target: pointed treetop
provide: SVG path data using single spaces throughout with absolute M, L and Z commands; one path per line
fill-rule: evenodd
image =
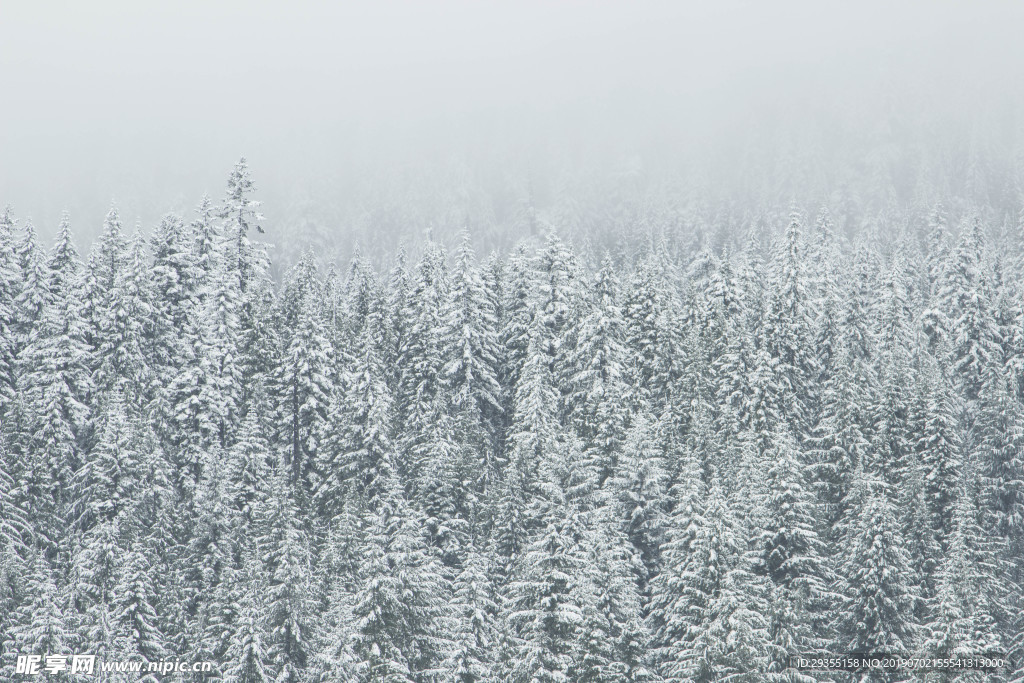
M 245 158 L 243 156 L 234 167 L 229 177 L 225 200 L 221 214 L 221 218 L 230 218 L 243 236 L 252 226 L 260 233 L 265 233 L 260 223 L 264 218 L 258 211 L 261 202 L 252 199 L 251 195 L 255 190 L 255 186 Z
M 111 206 L 106 215 L 104 221 L 104 234 L 116 234 L 121 232 L 121 223 L 118 210 L 114 202 L 112 201 Z
M 834 222 L 828 207 L 822 206 L 818 214 L 816 221 L 817 234 L 819 243 L 827 244 L 833 240 L 834 234 Z
M 213 214 L 214 208 L 212 199 L 208 193 L 204 193 L 199 204 L 195 210 L 195 213 L 199 216 L 199 220 L 208 222 Z
M 11 231 L 15 228 L 16 222 L 13 217 L 13 210 L 10 204 L 6 204 L 0 212 L 0 236 L 5 236 L 9 237 Z
M 67 211 L 63 211 L 61 221 L 56 241 L 52 251 L 50 264 L 52 269 L 60 264 L 68 261 L 77 262 L 78 258 L 78 253 L 73 243 L 70 226 L 70 217 Z

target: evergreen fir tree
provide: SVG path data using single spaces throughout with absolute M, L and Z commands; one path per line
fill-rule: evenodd
M 15 223 L 9 205 L 0 212 L 0 420 L 3 420 L 7 407 L 13 399 L 16 391 L 15 374 L 15 356 L 17 349 L 15 333 L 17 326 L 17 308 L 16 299 L 21 286 L 22 274 L 14 247 L 14 233 Z
M 265 647 L 261 599 L 258 589 L 259 584 L 253 581 L 239 610 L 240 614 L 235 636 L 229 648 L 226 661 L 230 663 L 224 672 L 223 679 L 232 683 L 268 683 L 273 680 L 267 661 L 267 655 Z
M 1000 578 L 1002 572 L 998 565 L 998 556 L 993 553 L 994 546 L 980 526 L 969 473 L 961 477 L 954 515 L 953 526 L 938 574 L 938 585 L 931 609 L 931 618 L 924 628 L 925 639 L 922 648 L 929 656 L 948 657 L 969 657 L 984 653 L 997 653 L 1006 651 L 995 622 L 998 615 L 1003 609 L 1006 590 Z
M 259 260 L 249 239 L 249 231 L 254 228 L 260 233 L 265 232 L 260 222 L 264 219 L 259 211 L 260 203 L 252 198 L 255 186 L 246 160 L 243 156 L 234 167 L 228 179 L 227 191 L 218 215 L 223 222 L 222 230 L 227 242 L 225 253 L 228 271 L 234 273 L 239 281 L 240 293 L 244 294 L 258 275 Z
M 576 335 L 578 342 L 570 363 L 574 370 L 567 404 L 572 420 L 588 451 L 588 458 L 596 469 L 601 485 L 611 475 L 620 449 L 627 422 L 628 388 L 626 371 L 627 353 L 625 346 L 625 327 L 618 301 L 619 287 L 611 259 L 606 256 L 594 282 L 594 300 L 580 323 L 580 329 Z
M 22 279 L 15 301 L 15 313 L 16 321 L 14 342 L 17 356 L 27 343 L 31 330 L 41 315 L 47 300 L 47 276 L 46 261 L 42 249 L 38 246 L 34 227 L 31 220 L 27 220 L 23 229 L 24 236 L 14 246 L 15 254 Z
M 259 521 L 260 507 L 267 499 L 270 489 L 269 484 L 271 471 L 269 446 L 261 430 L 257 415 L 258 405 L 250 408 L 240 428 L 238 441 L 227 451 L 226 482 L 223 495 L 232 509 L 236 527 L 236 548 L 254 534 Z
M 463 567 L 453 583 L 453 597 L 457 612 L 454 639 L 449 661 L 446 665 L 443 680 L 459 683 L 488 683 L 497 680 L 496 665 L 494 654 L 497 643 L 497 631 L 495 622 L 497 615 L 497 605 L 494 599 L 488 563 L 484 555 L 471 546 L 467 551 Z
M 393 478 L 388 484 L 376 512 L 371 515 L 363 557 L 362 570 L 353 608 L 355 669 L 357 681 L 412 682 L 435 675 L 447 659 L 451 636 L 446 606 L 450 589 L 442 575 L 438 562 L 418 535 L 416 513 L 406 505 Z
M 973 457 L 980 481 L 979 501 L 982 512 L 983 528 L 1007 544 L 1007 556 L 1011 576 L 1016 582 L 1024 578 L 1024 550 L 1022 540 L 1024 525 L 1024 425 L 1021 405 L 1013 398 L 1005 376 L 996 365 L 987 369 L 979 403 L 973 438 L 977 450 Z
M 287 345 L 284 357 L 278 366 L 275 383 L 277 403 L 280 407 L 281 441 L 288 446 L 288 456 L 294 481 L 306 481 L 313 467 L 323 437 L 324 427 L 334 386 L 333 368 L 334 364 L 333 348 L 319 310 L 313 299 L 314 292 L 310 291 L 298 302 L 299 309 L 293 335 Z
M 959 419 L 960 408 L 955 394 L 948 380 L 942 375 L 938 363 L 933 359 L 927 357 L 915 408 L 917 426 L 915 430 L 917 437 L 916 450 L 923 468 L 926 502 L 934 526 L 944 537 L 952 531 L 952 517 L 957 488 L 956 482 L 963 463 Z
M 153 262 L 149 277 L 154 292 L 152 329 L 154 337 L 151 363 L 157 376 L 161 390 L 165 391 L 182 368 L 188 346 L 196 344 L 198 340 L 188 338 L 184 333 L 191 328 L 197 312 L 200 284 L 200 269 L 191 243 L 192 235 L 179 216 L 167 213 L 161 220 L 150 239 Z
M 508 675 L 510 680 L 539 683 L 567 680 L 575 665 L 576 644 L 584 624 L 584 602 L 574 583 L 583 574 L 583 561 L 575 526 L 579 513 L 565 508 L 563 500 L 552 500 L 552 508 L 544 523 L 526 549 L 515 577 L 508 587 L 512 611 L 508 617 L 517 635 L 517 653 Z
M 766 520 L 759 564 L 774 584 L 770 627 L 773 644 L 778 649 L 769 668 L 773 673 L 784 673 L 789 653 L 818 651 L 828 644 L 827 631 L 835 596 L 831 593 L 832 576 L 825 544 L 818 535 L 819 506 L 808 484 L 805 467 L 793 437 L 782 428 L 774 436 L 775 448 L 769 466 L 767 487 Z
M 919 626 L 914 619 L 914 589 L 903 570 L 910 562 L 886 485 L 874 475 L 861 472 L 851 494 L 856 501 L 850 512 L 854 517 L 850 526 L 849 551 L 842 565 L 844 605 L 839 614 L 840 643 L 853 652 L 877 652 L 910 653 L 916 650 Z
M 66 601 L 66 597 L 57 587 L 52 569 L 42 553 L 37 552 L 27 573 L 26 600 L 14 613 L 11 628 L 6 632 L 3 647 L 6 661 L 4 666 L 14 670 L 16 654 L 71 654 L 77 646 L 73 623 L 69 618 L 72 613 Z
M 950 366 L 966 400 L 972 402 L 980 396 L 986 368 L 1001 362 L 998 329 L 994 316 L 985 257 L 985 245 L 980 224 L 976 219 L 969 229 L 964 230 L 955 255 L 951 255 L 951 261 L 940 296 L 946 309 L 954 313 L 950 323 Z
M 449 285 L 449 278 L 443 250 L 432 242 L 416 268 L 413 290 L 410 294 L 408 318 L 410 325 L 409 334 L 399 360 L 404 373 L 399 382 L 398 412 L 414 440 L 422 436 L 419 430 L 425 427 L 442 387 L 443 360 L 440 339 Z M 408 447 L 415 447 L 415 443 L 410 443 Z
M 681 558 L 674 551 L 665 550 L 665 578 L 656 580 L 654 600 L 658 625 L 655 634 L 662 675 L 666 681 L 708 681 L 723 676 L 738 680 L 761 680 L 767 669 L 767 623 L 762 615 L 765 611 L 764 591 L 741 547 L 744 531 L 728 510 L 721 490 L 715 482 L 709 490 L 706 506 L 701 509 L 692 506 L 692 520 L 677 542 L 680 550 L 688 546 L 688 552 Z
M 666 522 L 666 513 L 668 508 L 667 475 L 662 456 L 657 450 L 653 431 L 648 421 L 639 415 L 626 436 L 626 443 L 616 473 L 610 483 L 610 492 L 615 510 L 614 515 L 624 534 L 632 546 L 640 571 L 638 578 L 640 591 L 646 591 L 648 580 L 658 572 L 659 552 Z
M 268 578 L 267 595 L 267 658 L 271 664 L 275 680 L 281 683 L 297 683 L 303 680 L 305 670 L 309 662 L 313 628 L 312 604 L 310 594 L 310 567 L 311 561 L 309 543 L 301 526 L 290 483 L 290 476 L 283 462 L 277 466 L 262 523 L 265 532 L 259 541 L 260 555 L 264 561 L 264 570 Z
M 86 338 L 86 326 L 80 312 L 81 265 L 71 241 L 69 222 L 65 214 L 57 241 L 47 265 L 45 303 L 36 326 L 19 358 L 19 388 L 25 398 L 29 449 L 32 454 L 33 485 L 30 495 L 40 541 L 46 544 L 57 544 L 59 525 L 68 511 L 73 474 L 80 464 L 91 411 L 88 403 L 92 390 L 89 370 L 91 360 Z
M 214 259 L 214 267 L 209 276 L 209 283 L 200 320 L 201 342 L 192 372 L 179 376 L 178 391 L 185 392 L 197 387 L 199 392 L 182 407 L 188 416 L 194 416 L 201 440 L 205 444 L 216 443 L 223 447 L 229 445 L 233 436 L 243 389 L 243 374 L 239 361 L 241 341 L 241 331 L 239 317 L 241 305 L 241 286 L 237 274 L 229 269 L 228 254 L 219 254 Z M 178 388 L 172 385 L 172 393 Z
M 504 360 L 499 377 L 506 402 L 506 415 L 510 416 L 512 412 L 512 403 L 528 353 L 531 325 L 534 315 L 533 288 L 525 249 L 520 248 L 510 256 L 506 271 L 506 286 L 504 290 L 503 310 L 504 314 L 501 319 L 501 344 Z
M 107 291 L 106 308 L 96 313 L 101 332 L 95 335 L 98 366 L 95 376 L 95 386 L 102 391 L 110 391 L 116 383 L 126 392 L 134 413 L 140 411 L 150 395 L 155 374 L 150 364 L 153 331 L 152 324 L 154 312 L 150 285 L 149 261 L 141 235 L 137 232 L 131 239 L 125 252 L 124 262 L 114 279 L 111 289 Z
M 865 433 L 865 427 L 870 424 L 869 404 L 873 382 L 870 366 L 857 361 L 849 349 L 844 348 L 837 359 L 837 371 L 825 388 L 823 412 L 807 443 L 813 454 L 814 481 L 822 501 L 826 529 L 832 529 L 845 513 L 855 471 L 874 456 L 869 442 L 870 432 Z M 836 541 L 836 534 L 829 533 L 829 540 Z
M 122 561 L 113 592 L 112 617 L 124 642 L 123 657 L 140 656 L 150 661 L 162 660 L 166 653 L 163 634 L 159 630 L 158 616 L 154 608 L 156 595 L 151 565 L 142 550 L 134 547 L 125 551 L 126 556 Z
M 97 444 L 85 457 L 82 467 L 75 473 L 75 501 L 71 516 L 77 527 L 85 531 L 97 523 L 111 522 L 130 501 L 132 494 L 130 484 L 138 480 L 140 474 L 138 456 L 132 450 L 131 428 L 125 410 L 125 404 L 120 392 L 115 389 L 109 396 L 107 403 L 96 421 Z
M 501 390 L 497 377 L 498 345 L 496 313 L 481 276 L 473 262 L 473 254 L 467 233 L 457 255 L 458 264 L 453 277 L 450 308 L 445 326 L 443 346 L 446 354 L 444 370 L 453 409 L 461 414 L 465 431 L 461 438 L 483 454 L 483 461 L 479 463 L 484 478 L 479 488 L 482 492 L 484 483 L 496 476 L 498 468 L 493 452 L 503 410 Z
M 355 364 L 349 374 L 340 380 L 328 419 L 331 427 L 318 459 L 318 478 L 313 493 L 313 502 L 328 519 L 340 509 L 345 496 L 354 493 L 366 501 L 374 501 L 384 491 L 384 482 L 397 474 L 398 465 L 392 440 L 393 402 L 379 358 L 374 335 L 377 325 L 366 325 L 354 350 Z
M 776 362 L 776 380 L 785 399 L 783 411 L 790 426 L 798 436 L 806 430 L 808 385 L 815 372 L 808 344 L 811 335 L 809 302 L 806 279 L 801 222 L 796 212 L 791 215 L 784 242 L 780 247 L 780 253 L 774 262 L 772 295 L 769 299 L 764 328 L 765 347 Z
M 648 410 L 653 414 L 659 414 L 667 402 L 669 391 L 671 355 L 673 348 L 666 318 L 667 296 L 662 281 L 663 275 L 654 258 L 649 258 L 640 264 L 629 283 L 624 306 L 627 346 L 634 355 L 630 374 L 634 388 L 639 399 L 648 402 Z

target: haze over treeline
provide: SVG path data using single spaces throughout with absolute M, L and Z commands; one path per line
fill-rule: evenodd
M 735 238 L 761 216 L 776 228 L 784 225 L 792 201 L 811 212 L 826 204 L 851 234 L 943 198 L 955 217 L 984 208 L 998 224 L 1020 207 L 1024 137 L 1020 106 L 1022 50 L 1013 33 L 1024 12 L 1012 3 L 925 3 L 829 5 L 818 3 L 576 3 L 481 4 L 462 2 L 287 7 L 264 3 L 181 3 L 162 11 L 120 2 L 48 5 L 16 1 L 0 7 L 0 200 L 33 219 L 43 239 L 55 235 L 61 211 L 69 209 L 81 247 L 89 247 L 113 201 L 126 222 L 148 233 L 168 210 L 190 217 L 203 192 L 218 196 L 225 170 L 244 154 L 258 179 L 275 262 L 290 263 L 311 242 L 328 258 L 347 259 L 356 244 L 383 263 L 400 242 L 420 243 L 427 228 L 452 247 L 461 228 L 469 227 L 480 249 L 508 249 L 526 228 L 614 246 L 623 232 L 670 232 L 684 242 Z

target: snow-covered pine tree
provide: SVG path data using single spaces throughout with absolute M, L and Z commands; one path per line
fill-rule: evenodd
M 316 298 L 316 291 L 309 287 L 297 302 L 298 310 L 290 338 L 286 343 L 284 357 L 280 359 L 275 372 L 273 393 L 279 414 L 279 440 L 286 446 L 292 477 L 295 482 L 308 482 L 324 435 L 330 399 L 334 390 L 334 350 Z
M 161 404 L 167 404 L 166 390 L 184 365 L 186 350 L 197 341 L 186 336 L 186 331 L 192 329 L 192 322 L 197 313 L 199 294 L 200 270 L 192 243 L 192 232 L 177 214 L 165 214 L 149 239 L 153 262 L 149 274 L 153 295 L 152 327 L 153 331 L 151 362 L 159 388 L 158 394 Z M 161 410 L 170 412 L 165 405 Z M 168 420 L 170 415 L 161 418 Z
M 466 430 L 454 417 L 438 409 L 418 454 L 421 462 L 413 489 L 424 519 L 426 537 L 432 548 L 438 551 L 447 566 L 459 566 L 463 547 L 481 519 L 481 463 L 472 441 L 463 436 Z
M 580 319 L 583 313 L 583 287 L 581 267 L 571 249 L 553 231 L 547 237 L 537 256 L 536 273 L 537 298 L 535 316 L 539 323 L 539 349 L 546 357 L 559 398 L 559 421 L 566 422 L 568 407 L 566 403 L 570 393 L 575 372 L 572 362 L 580 328 Z
M 614 475 L 609 483 L 609 498 L 614 509 L 613 518 L 632 547 L 635 557 L 636 579 L 641 593 L 646 594 L 649 581 L 659 570 L 659 551 L 663 539 L 669 502 L 668 479 L 663 456 L 657 449 L 656 425 L 640 414 L 635 419 L 625 438 L 625 444 Z
M 402 350 L 405 346 L 411 324 L 407 317 L 408 311 L 409 294 L 412 288 L 412 278 L 409 272 L 405 247 L 400 246 L 388 276 L 386 290 L 384 295 L 383 308 L 386 334 L 382 351 L 386 367 L 391 368 L 389 383 L 393 391 L 399 382 L 400 368 L 398 363 Z
M 0 213 L 0 420 L 2 420 L 16 392 L 15 373 L 15 356 L 17 349 L 16 334 L 17 322 L 17 308 L 16 299 L 22 283 L 22 274 L 14 247 L 14 230 L 16 225 L 10 207 L 6 206 Z
M 155 422 L 161 433 L 173 471 L 172 477 L 177 488 L 187 495 L 191 495 L 201 475 L 201 454 L 208 435 L 213 431 L 208 414 L 204 410 L 203 400 L 211 395 L 205 384 L 213 379 L 207 375 L 203 364 L 202 327 L 198 314 L 187 322 L 181 336 L 188 341 L 182 348 L 180 367 L 165 390 L 161 391 L 155 406 L 155 415 L 167 414 L 166 424 Z
M 73 474 L 80 465 L 91 412 L 89 403 L 93 387 L 90 377 L 91 355 L 87 340 L 87 327 L 81 313 L 82 266 L 71 240 L 69 218 L 64 214 L 56 243 L 47 263 L 44 306 L 25 347 L 19 355 L 19 390 L 25 398 L 27 450 L 32 460 L 28 465 L 31 472 L 30 511 L 37 525 L 38 540 L 55 552 L 61 534 L 60 529 L 68 511 Z
M 640 263 L 630 279 L 625 296 L 624 311 L 626 331 L 626 345 L 632 359 L 630 375 L 638 401 L 646 402 L 648 410 L 653 414 L 660 414 L 668 402 L 671 380 L 671 361 L 675 340 L 672 335 L 666 310 L 669 305 L 666 289 L 664 268 L 655 257 L 648 257 Z
M 414 482 L 418 480 L 424 461 L 424 449 L 434 411 L 451 399 L 445 390 L 442 336 L 446 316 L 450 282 L 445 251 L 432 241 L 417 266 L 413 289 L 410 295 L 408 317 L 410 329 L 399 363 L 402 371 L 395 403 L 395 413 L 402 428 L 399 442 L 406 456 L 403 472 Z
M 842 296 L 840 289 L 840 274 L 838 270 L 841 264 L 836 252 L 834 245 L 818 246 L 816 253 L 816 274 L 817 278 L 815 304 L 817 314 L 812 324 L 813 346 L 815 357 L 814 361 L 817 372 L 812 384 L 816 399 L 809 417 L 812 427 L 820 421 L 824 402 L 823 392 L 837 369 L 837 358 L 843 337 L 841 330 Z
M 507 439 L 508 461 L 503 477 L 507 487 L 496 500 L 495 525 L 495 540 L 500 555 L 508 560 L 521 553 L 535 522 L 527 511 L 531 503 L 539 494 L 540 464 L 556 452 L 558 395 L 554 386 L 547 357 L 541 350 L 541 323 L 538 316 L 531 325 L 531 333 L 527 356 L 516 391 L 510 432 Z
M 264 232 L 261 222 L 263 217 L 259 210 L 261 203 L 252 197 L 255 187 L 246 159 L 242 157 L 234 167 L 228 178 L 227 189 L 224 200 L 217 214 L 222 222 L 222 233 L 226 240 L 225 256 L 228 262 L 227 269 L 237 275 L 241 294 L 245 294 L 258 274 L 259 259 L 249 238 L 249 233 L 253 228 L 260 233 Z
M 625 346 L 625 326 L 618 300 L 620 295 L 618 281 L 611 258 L 606 254 L 592 284 L 593 298 L 575 336 L 577 340 L 570 363 L 574 371 L 567 400 L 567 406 L 573 425 L 583 441 L 587 459 L 595 469 L 599 484 L 603 484 L 613 472 L 622 443 L 628 418 L 629 393 L 627 371 L 628 356 Z
M 933 207 L 928 218 L 926 240 L 927 238 L 927 270 L 929 286 L 929 301 L 939 297 L 939 291 L 945 272 L 949 250 L 946 212 L 940 202 Z
M 783 425 L 775 432 L 773 453 L 768 462 L 767 491 L 765 510 L 766 523 L 761 533 L 759 566 L 773 583 L 773 596 L 770 620 L 770 632 L 773 646 L 772 661 L 768 670 L 781 675 L 788 666 L 788 656 L 792 653 L 820 651 L 830 644 L 828 634 L 835 602 L 831 587 L 834 580 L 826 547 L 818 532 L 821 517 L 819 504 L 810 486 L 802 455 L 787 427 Z
M 675 649 L 684 638 L 690 638 L 695 596 L 683 594 L 691 578 L 690 562 L 695 555 L 695 546 L 704 519 L 707 491 L 697 453 L 691 449 L 684 452 L 678 479 L 671 492 L 675 503 L 665 534 L 665 540 L 661 548 L 662 569 L 651 582 L 651 595 L 648 605 L 648 620 L 656 662 L 667 663 L 678 654 Z
M 213 271 L 216 258 L 224 239 L 219 222 L 215 220 L 216 209 L 209 195 L 204 194 L 195 210 L 196 217 L 189 225 L 189 235 L 192 241 L 192 246 L 191 250 L 195 260 L 197 284 L 197 304 L 202 306 L 209 288 L 210 275 Z
M 200 344 L 191 372 L 183 373 L 172 386 L 172 394 L 184 394 L 189 397 L 185 406 L 178 408 L 179 416 L 183 409 L 187 416 L 194 416 L 199 432 L 200 443 L 206 445 L 215 443 L 224 448 L 233 441 L 240 402 L 242 398 L 244 377 L 240 363 L 241 335 L 240 310 L 242 305 L 240 281 L 237 272 L 230 268 L 229 254 L 217 252 L 213 259 L 213 269 L 208 275 L 208 284 L 203 308 L 199 317 Z M 198 395 L 192 395 L 192 387 L 198 387 Z
M 794 209 L 784 237 L 772 262 L 769 298 L 763 328 L 764 346 L 775 361 L 776 380 L 785 399 L 782 408 L 790 427 L 799 438 L 807 429 L 808 408 L 805 404 L 809 397 L 808 389 L 809 383 L 816 373 L 809 345 L 811 337 L 811 322 L 815 313 L 810 309 L 811 302 L 807 290 L 807 280 L 801 219 Z
M 978 513 L 971 471 L 960 474 L 952 526 L 938 572 L 937 590 L 930 606 L 930 618 L 924 626 L 924 641 L 921 647 L 927 656 L 946 657 L 967 657 L 1006 652 L 1006 646 L 997 627 L 997 618 L 1005 613 L 1007 592 L 996 549 L 1000 544 L 991 540 L 978 523 Z
M 266 402 L 261 400 L 251 407 L 242 422 L 238 439 L 226 453 L 225 480 L 223 495 L 231 510 L 232 522 L 234 527 L 236 552 L 242 544 L 249 542 L 257 530 L 261 505 L 268 499 L 271 478 L 270 449 L 261 427 L 257 413 Z
M 950 255 L 950 260 L 940 297 L 945 310 L 950 312 L 950 368 L 966 401 L 973 402 L 981 395 L 986 367 L 1002 363 L 1000 345 L 991 296 L 985 240 L 980 222 L 976 219 L 963 230 L 956 252 Z
M 105 331 L 105 317 L 109 316 L 116 281 L 126 265 L 127 243 L 123 233 L 121 221 L 116 207 L 112 205 L 105 218 L 102 233 L 91 251 L 83 285 L 83 317 L 87 320 L 89 327 L 89 342 L 94 347 L 99 347 Z
M 943 538 L 951 532 L 954 503 L 957 495 L 957 478 L 963 464 L 960 421 L 962 410 L 959 399 L 937 360 L 927 354 L 923 359 L 913 412 L 914 432 L 917 439 L 916 452 L 923 469 L 926 505 L 934 527 Z
M 911 316 L 902 261 L 898 256 L 882 283 L 881 328 L 877 336 L 877 364 L 879 375 L 879 392 L 876 397 L 878 403 L 871 408 L 872 415 L 874 450 L 881 466 L 883 474 L 891 484 L 898 487 L 910 466 L 912 448 L 909 423 L 911 398 L 909 393 L 913 382 L 911 359 L 913 340 L 910 325 Z
M 1024 409 L 1014 397 L 1007 378 L 999 365 L 986 368 L 974 426 L 973 442 L 974 450 L 972 457 L 980 482 L 979 501 L 983 527 L 988 532 L 1007 544 L 1005 558 L 1011 571 L 1010 576 L 1015 582 L 1024 579 Z
M 562 491 L 555 485 L 548 485 L 546 510 L 539 528 L 525 550 L 512 580 L 506 590 L 510 611 L 506 616 L 516 635 L 517 649 L 509 671 L 504 674 L 509 680 L 527 683 L 569 680 L 576 663 L 577 643 L 582 634 L 586 596 L 575 584 L 584 578 L 584 562 L 579 532 L 580 512 L 569 508 Z
M 266 655 L 277 683 L 298 683 L 304 680 L 305 670 L 310 660 L 315 621 L 311 596 L 311 551 L 308 537 L 303 528 L 295 498 L 291 468 L 282 458 L 275 468 L 267 502 L 261 518 L 263 532 L 258 541 L 259 555 L 263 560 L 263 570 L 267 577 L 266 598 Z
M 440 564 L 421 538 L 418 527 L 422 520 L 405 501 L 396 480 L 392 477 L 386 482 L 376 511 L 369 514 L 359 585 L 354 597 L 353 616 L 353 644 L 355 681 L 369 683 L 378 681 L 412 683 L 435 676 L 448 657 L 452 635 L 448 610 L 450 586 L 442 573 Z
M 712 681 L 724 676 L 734 680 L 763 680 L 768 664 L 767 598 L 762 580 L 755 575 L 748 555 L 743 548 L 746 531 L 729 509 L 720 486 L 713 482 L 702 505 L 696 501 L 687 506 L 688 514 L 676 516 L 682 528 L 672 530 L 664 558 L 664 573 L 654 580 L 652 600 L 658 662 L 664 681 Z M 697 470 L 692 463 L 687 469 L 692 473 Z
M 9 633 L 14 624 L 15 613 L 22 601 L 26 599 L 25 587 L 28 578 L 32 525 L 23 503 L 23 495 L 13 475 L 12 457 L 6 445 L 6 436 L 0 433 L 0 632 Z M 0 639 L 0 648 L 6 647 Z M 0 653 L 0 662 L 5 659 Z
M 445 354 L 444 375 L 453 410 L 460 414 L 461 440 L 482 456 L 476 464 L 477 490 L 482 493 L 487 483 L 497 477 L 498 467 L 494 450 L 503 413 L 502 398 L 497 369 L 499 350 L 496 313 L 475 260 L 468 233 L 464 233 L 462 243 L 457 253 L 457 264 L 452 279 L 450 305 L 444 325 L 444 338 L 442 342 Z
M 79 629 L 83 648 L 100 657 L 114 657 L 120 655 L 116 620 L 112 619 L 114 592 L 117 588 L 123 557 L 119 518 L 101 521 L 84 533 L 72 559 L 71 582 L 72 597 L 81 615 Z
M 350 337 L 356 336 L 366 323 L 371 311 L 377 308 L 379 295 L 377 278 L 372 266 L 357 248 L 351 260 L 347 279 L 342 294 L 342 308 L 348 333 Z M 403 301 L 401 305 L 408 305 L 408 301 Z
M 513 411 L 513 401 L 523 368 L 527 360 L 531 326 L 534 315 L 533 288 L 528 256 L 524 247 L 520 247 L 511 254 L 506 265 L 504 294 L 502 307 L 504 314 L 501 319 L 500 341 L 503 354 L 503 362 L 499 376 L 506 405 L 505 415 L 510 417 Z
M 123 263 L 114 278 L 113 286 L 104 295 L 106 307 L 95 313 L 99 328 L 95 335 L 95 351 L 97 366 L 93 382 L 99 392 L 110 391 L 116 385 L 126 398 L 126 406 L 132 414 L 140 414 L 152 394 L 154 375 L 151 365 L 153 336 L 154 296 L 150 288 L 151 281 L 149 260 L 141 234 L 136 232 L 127 244 Z
M 855 355 L 852 349 L 843 344 L 837 357 L 836 370 L 823 391 L 824 402 L 822 412 L 806 444 L 812 453 L 813 480 L 822 503 L 827 540 L 837 542 L 836 524 L 845 514 L 849 494 L 857 468 L 874 457 L 869 439 L 871 435 L 866 429 L 870 426 L 869 411 L 872 392 L 876 389 L 873 368 Z
M 919 626 L 914 615 L 915 589 L 904 570 L 910 563 L 888 486 L 878 475 L 859 469 L 850 494 L 848 538 L 845 542 L 846 556 L 840 567 L 839 591 L 843 596 L 843 605 L 836 615 L 840 645 L 852 652 L 874 652 L 913 653 L 918 644 Z
M 365 503 L 372 503 L 384 492 L 384 483 L 389 477 L 398 475 L 398 464 L 393 440 L 394 402 L 386 381 L 386 372 L 379 358 L 379 315 L 375 313 L 364 327 L 352 352 L 354 363 L 349 372 L 339 380 L 328 418 L 330 429 L 318 454 L 317 479 L 313 489 L 313 502 L 319 512 L 328 520 L 342 508 L 346 497 L 355 496 Z
M 348 683 L 353 680 L 356 657 L 354 651 L 354 624 L 353 609 L 356 592 L 359 585 L 364 543 L 362 524 L 354 501 L 348 501 L 341 512 L 337 514 L 329 527 L 315 566 L 315 580 L 321 602 L 318 608 L 322 615 L 315 635 L 316 647 L 309 669 L 311 679 L 329 683 Z
M 16 320 L 14 341 L 17 356 L 27 343 L 30 332 L 41 315 L 47 300 L 47 279 L 46 260 L 43 251 L 38 245 L 35 230 L 31 220 L 26 220 L 22 238 L 15 243 L 14 249 L 21 276 L 21 280 L 15 301 L 15 316 Z
M 224 683 L 269 683 L 274 680 L 272 668 L 268 663 L 263 598 L 260 592 L 262 586 L 254 576 L 247 580 L 248 588 L 245 592 L 238 610 L 239 618 L 225 661 L 227 665 L 223 673 Z
M 71 618 L 73 611 L 68 603 L 66 594 L 59 589 L 55 580 L 54 571 L 42 552 L 36 552 L 26 575 L 27 579 L 25 590 L 27 599 L 13 612 L 11 627 L 5 632 L 3 646 L 5 666 L 14 671 L 16 656 L 20 654 L 70 654 L 76 650 L 77 642 L 74 622 Z
M 498 609 L 495 601 L 490 569 L 486 555 L 471 545 L 466 549 L 464 563 L 453 583 L 453 601 L 455 608 L 453 641 L 449 658 L 444 667 L 443 680 L 455 683 L 494 683 L 497 679 L 496 663 L 497 627 L 496 622 Z
M 583 621 L 573 675 L 575 681 L 621 681 L 633 683 L 652 683 L 661 679 L 654 670 L 650 647 L 651 635 L 643 619 L 645 599 L 636 583 L 636 559 L 627 538 L 616 530 L 612 520 L 600 521 L 595 517 L 595 523 L 584 534 L 584 563 L 583 581 L 576 581 L 583 608 Z
M 131 484 L 137 481 L 140 474 L 137 454 L 133 453 L 129 422 L 123 397 L 116 386 L 110 393 L 95 420 L 96 443 L 83 458 L 83 464 L 75 474 L 73 490 L 74 499 L 69 518 L 79 530 L 88 531 L 93 525 L 106 522 L 112 522 L 120 510 L 125 508 L 130 502 L 132 492 Z
M 750 373 L 747 378 L 747 395 L 741 400 L 739 413 L 740 424 L 752 437 L 752 444 L 759 458 L 765 459 L 772 448 L 772 441 L 774 433 L 785 420 L 784 405 L 784 390 L 777 380 L 777 360 L 772 358 L 764 347 L 752 353 Z M 704 408 L 705 413 L 711 409 Z
M 143 549 L 136 545 L 124 548 L 112 595 L 111 616 L 117 630 L 120 656 L 124 658 L 142 657 L 150 661 L 162 660 L 166 656 L 165 637 L 159 628 L 159 618 L 154 607 L 156 600 L 156 591 L 152 566 Z
M 906 542 L 906 549 L 910 559 L 910 565 L 905 571 L 911 584 L 915 586 L 915 618 L 920 624 L 926 620 L 927 604 L 934 597 L 936 582 L 936 569 L 942 554 L 943 536 L 936 528 L 927 503 L 925 468 L 915 452 L 909 460 L 903 475 L 903 483 L 898 496 L 897 511 L 901 532 Z
M 220 660 L 224 657 L 230 642 L 232 625 L 237 618 L 235 604 L 239 597 L 238 576 L 234 562 L 238 556 L 230 523 L 229 503 L 225 496 L 224 455 L 222 450 L 213 445 L 204 461 L 201 478 L 197 486 L 190 512 L 192 516 L 182 560 L 184 585 L 182 589 L 186 613 L 189 618 L 190 632 L 187 636 L 194 649 L 208 659 Z

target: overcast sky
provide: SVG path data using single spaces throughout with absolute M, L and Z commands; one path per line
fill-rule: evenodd
M 880 82 L 894 89 L 940 90 L 949 101 L 980 101 L 999 92 L 1022 92 L 1024 2 L 603 2 L 597 1 L 515 2 L 449 1 L 332 3 L 272 2 L 172 2 L 0 0 L 0 202 L 11 202 L 19 216 L 33 215 L 41 232 L 50 234 L 61 209 L 68 208 L 83 234 L 90 235 L 111 200 L 117 200 L 128 223 L 141 219 L 146 229 L 164 211 L 193 205 L 204 190 L 219 197 L 225 175 L 239 155 L 248 156 L 262 190 L 283 195 L 302 183 L 354 173 L 366 162 L 400 165 L 468 148 L 484 154 L 494 145 L 541 145 L 555 136 L 576 135 L 578 144 L 600 146 L 603 138 L 720 136 L 723 120 L 740 127 L 782 98 L 802 102 L 872 91 Z

